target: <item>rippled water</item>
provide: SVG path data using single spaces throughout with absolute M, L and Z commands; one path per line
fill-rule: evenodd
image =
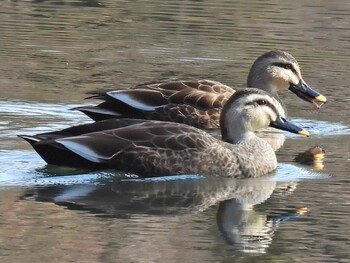
M 216 1 L 54 1 L 38 1 L 2 1 L 0 13 L 0 257 L 4 262 L 278 262 L 347 262 L 350 257 L 350 223 L 349 183 L 350 145 L 349 96 L 350 41 L 349 2 L 345 0 L 333 1 Z M 31 134 L 65 128 L 77 124 L 90 122 L 88 118 L 71 109 L 78 106 L 97 103 L 91 100 L 84 100 L 86 91 L 103 88 L 122 87 L 167 77 L 195 77 L 212 79 L 243 88 L 250 65 L 257 56 L 273 48 L 283 49 L 293 54 L 299 60 L 305 80 L 328 98 L 329 102 L 317 111 L 288 93 L 282 95 L 293 121 L 308 129 L 312 135 L 309 139 L 287 134 L 263 132 L 263 137 L 274 137 L 279 162 L 278 169 L 268 176 L 254 180 L 238 180 L 189 175 L 144 180 L 129 178 L 113 171 L 91 171 L 48 166 L 18 134 Z M 310 150 L 317 145 L 326 151 L 323 157 L 311 159 Z

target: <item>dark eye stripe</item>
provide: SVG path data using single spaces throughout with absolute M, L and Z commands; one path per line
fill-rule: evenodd
M 290 69 L 293 73 L 297 75 L 297 71 L 295 69 L 292 64 L 288 63 L 287 63 L 275 62 L 277 63 L 272 63 L 272 65 L 286 69 Z
M 269 101 L 265 100 L 264 101 L 266 102 L 265 106 L 267 106 L 271 108 L 276 114 L 279 114 L 279 112 L 275 106 L 276 105 L 271 104 Z M 257 100 L 252 101 L 248 103 L 245 104 L 247 105 L 253 105 L 258 104 L 259 101 L 261 101 L 261 99 L 257 99 Z

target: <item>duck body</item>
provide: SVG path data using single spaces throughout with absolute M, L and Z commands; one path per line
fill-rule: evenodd
M 85 134 L 77 136 L 46 140 L 33 140 L 32 144 L 34 148 L 44 159 L 49 164 L 61 165 L 95 169 L 113 169 L 127 171 L 145 177 L 179 174 L 199 174 L 208 173 L 228 177 L 258 177 L 275 169 L 277 163 L 274 151 L 265 141 L 257 137 L 243 144 L 232 144 L 218 140 L 199 129 L 186 125 L 169 122 L 152 121 L 128 126 L 126 127 Z M 257 168 L 256 163 L 262 164 Z
M 168 81 L 164 81 L 141 84 L 128 89 L 103 91 L 98 91 L 94 92 L 92 98 L 103 100 L 103 102 L 95 106 L 85 106 L 76 108 L 87 115 L 95 121 L 114 118 L 132 118 L 154 120 L 169 121 L 187 124 L 196 127 L 204 129 L 218 129 L 220 115 L 224 105 L 236 90 L 219 82 L 208 80 L 172 80 Z M 266 53 L 257 58 L 253 64 L 248 75 L 247 83 L 247 87 L 254 87 L 268 92 L 278 100 L 282 105 L 286 115 L 286 109 L 278 96 L 278 92 L 290 90 L 302 99 L 312 103 L 317 107 L 319 107 L 316 102 L 326 103 L 326 98 L 307 85 L 302 78 L 299 66 L 294 57 L 284 51 L 274 50 Z
M 290 123 L 283 118 L 283 109 L 279 102 L 266 92 L 256 89 L 247 89 L 236 92 L 226 103 L 220 117 L 220 124 L 223 141 L 216 139 L 200 129 L 180 123 L 156 121 L 145 121 L 141 123 L 133 123 L 126 120 L 106 120 L 105 127 L 112 129 L 99 130 L 95 124 L 78 126 L 54 133 L 47 133 L 30 136 L 20 136 L 27 140 L 44 160 L 50 164 L 96 169 L 115 169 L 129 173 L 133 173 L 143 177 L 163 176 L 167 175 L 208 173 L 228 177 L 258 177 L 274 170 L 277 164 L 275 153 L 269 144 L 254 134 L 256 130 L 269 126 L 290 131 L 298 134 L 302 129 Z
M 93 107 L 87 106 L 76 108 L 96 121 L 117 118 L 134 118 L 152 120 L 169 121 L 187 124 L 196 127 L 206 129 L 215 129 L 219 128 L 219 120 L 222 108 L 227 101 L 235 91 L 234 89 L 218 82 L 207 80 L 173 80 L 171 81 L 150 83 L 138 85 L 130 89 L 120 90 L 114 90 L 100 93 L 98 92 L 90 98 L 100 99 L 105 102 Z

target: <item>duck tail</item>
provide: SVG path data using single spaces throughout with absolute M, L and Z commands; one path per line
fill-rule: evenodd
M 33 146 L 37 143 L 41 141 L 41 139 L 34 137 L 36 136 L 23 135 L 19 135 L 17 136 L 25 140 Z

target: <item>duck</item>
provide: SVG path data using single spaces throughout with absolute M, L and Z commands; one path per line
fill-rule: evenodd
M 104 101 L 95 106 L 83 106 L 74 108 L 82 112 L 95 121 L 114 118 L 129 118 L 146 119 L 168 121 L 187 124 L 198 128 L 210 130 L 219 128 L 221 110 L 230 97 L 235 91 L 235 89 L 216 81 L 202 79 L 200 80 L 168 80 L 146 83 L 137 85 L 128 89 L 93 91 L 89 98 L 98 99 Z M 271 93 L 283 106 L 286 112 L 286 108 L 278 96 L 278 92 L 290 90 L 303 100 L 311 103 L 317 108 L 327 101 L 326 97 L 322 95 L 311 87 L 303 80 L 298 62 L 292 55 L 284 51 L 278 50 L 272 50 L 258 57 L 253 64 L 250 69 L 247 80 L 247 87 L 254 87 Z
M 268 93 L 260 89 L 251 88 L 240 90 L 234 93 L 223 107 L 220 120 L 221 140 L 210 135 L 205 131 L 189 125 L 180 123 L 150 120 L 117 128 L 84 133 L 76 136 L 63 136 L 57 139 L 38 136 L 19 135 L 24 139 L 29 142 L 39 155 L 49 164 L 94 169 L 113 169 L 142 177 L 149 177 L 188 174 L 213 174 L 219 176 L 241 178 L 259 177 L 276 169 L 277 163 L 275 152 L 266 141 L 256 136 L 255 131 L 268 126 L 298 134 L 309 136 L 308 132 L 282 117 L 284 113 L 283 108 L 279 101 Z

